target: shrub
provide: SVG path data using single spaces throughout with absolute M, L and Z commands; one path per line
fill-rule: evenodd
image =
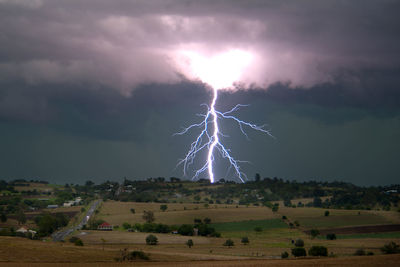
M 336 240 L 337 238 L 335 233 L 329 233 L 331 234 L 327 234 L 326 237 L 327 240 Z
M 287 220 L 287 216 L 283 215 L 282 218 L 282 220 Z
M 295 247 L 297 248 L 293 248 L 291 251 L 293 256 L 297 257 L 306 256 L 306 250 L 302 247 Z
M 360 248 L 361 249 L 357 249 L 354 254 L 354 255 L 358 256 L 362 256 L 366 255 L 366 253 L 364 249 Z
M 289 256 L 288 251 L 287 253 L 286 251 L 282 253 L 281 256 L 282 259 L 288 258 Z
M 164 204 L 162 205 L 160 205 L 160 210 L 164 212 L 165 211 L 168 209 L 168 206 Z
M 394 242 L 393 241 L 385 245 L 381 248 L 381 251 L 385 254 L 395 254 L 400 253 L 400 246 Z
M 229 247 L 234 246 L 234 244 L 233 240 L 229 239 L 227 239 L 223 245 L 224 246 L 228 246 Z
M 249 241 L 248 237 L 242 237 L 241 242 L 242 244 L 246 245 L 250 242 Z
M 193 241 L 194 240 L 190 239 L 186 242 L 186 245 L 190 248 L 194 245 Z
M 133 252 L 129 253 L 128 260 L 142 259 L 143 260 L 149 260 L 149 258 L 147 254 L 146 254 L 142 251 L 131 251 Z
M 368 254 L 366 255 L 371 256 L 375 254 L 371 251 L 370 251 L 366 253 Z
M 68 241 L 72 243 L 75 243 L 79 238 L 75 236 L 74 236 L 70 238 L 69 239 Z
M 135 209 L 133 208 L 131 208 L 130 211 L 132 214 L 135 214 Z
M 326 247 L 322 246 L 313 246 L 309 249 L 308 253 L 309 255 L 314 256 L 328 256 L 328 251 Z
M 178 229 L 178 233 L 182 235 L 188 236 L 192 236 L 193 234 L 193 226 L 188 224 L 185 224 L 181 225 Z
M 324 214 L 326 217 L 330 215 L 330 213 L 327 209 L 327 212 L 326 210 Z
M 158 241 L 158 238 L 156 236 L 152 235 L 148 235 L 146 238 L 146 244 L 149 245 L 157 245 Z
M 304 241 L 302 239 L 298 239 L 296 240 L 294 245 L 296 246 L 294 247 L 304 247 Z
M 263 231 L 262 227 L 256 227 L 255 226 L 254 231 L 258 232 L 262 232 Z
M 120 253 L 119 257 L 115 257 L 114 260 L 118 262 L 128 261 L 132 261 L 137 259 L 144 260 L 149 260 L 149 256 L 143 252 L 141 251 L 133 251 L 129 253 L 126 247 L 125 249 L 120 251 Z
M 81 239 L 77 238 L 78 239 L 74 242 L 75 246 L 84 246 L 83 241 Z
M 315 229 L 311 229 L 310 233 L 312 238 L 314 238 L 320 234 L 319 230 Z
M 131 225 L 129 223 L 125 222 L 124 221 L 123 225 L 122 225 L 125 230 L 129 229 L 130 227 L 131 229 Z

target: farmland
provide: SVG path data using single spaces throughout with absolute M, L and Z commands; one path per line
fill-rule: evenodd
M 400 215 L 394 202 L 389 206 L 377 206 L 354 208 L 335 208 L 330 204 L 338 201 L 326 194 L 320 198 L 304 197 L 294 198 L 290 200 L 263 201 L 263 196 L 268 197 L 271 193 L 267 190 L 263 191 L 251 183 L 247 185 L 221 184 L 211 185 L 203 182 L 195 183 L 191 182 L 169 183 L 159 180 L 148 182 L 126 182 L 124 186 L 109 182 L 98 186 L 88 182 L 83 186 L 59 186 L 36 183 L 5 188 L 11 193 L 4 198 L 3 210 L 9 210 L 12 205 L 17 212 L 7 215 L 7 221 L 1 223 L 0 227 L 17 229 L 22 225 L 18 208 L 23 209 L 26 221 L 23 225 L 32 229 L 38 229 L 37 220 L 42 216 L 62 214 L 70 220 L 67 228 L 84 218 L 86 209 L 96 199 L 102 199 L 101 204 L 93 214 L 84 229 L 75 231 L 61 243 L 52 242 L 47 233 L 41 233 L 40 241 L 17 237 L 0 237 L 0 262 L 41 263 L 45 262 L 60 263 L 99 263 L 110 264 L 121 258 L 123 251 L 138 251 L 150 257 L 151 264 L 179 265 L 189 261 L 195 265 L 218 263 L 230 265 L 233 259 L 238 266 L 252 262 L 255 266 L 267 264 L 271 265 L 313 264 L 317 260 L 310 257 L 303 260 L 286 260 L 280 258 L 286 251 L 290 259 L 296 258 L 292 254 L 295 242 L 300 239 L 304 242 L 305 252 L 314 246 L 326 247 L 331 258 L 318 260 L 330 265 L 334 262 L 354 262 L 354 252 L 361 251 L 365 254 L 374 254 L 367 263 L 383 261 L 389 262 L 399 258 L 382 255 L 381 248 L 391 242 L 400 243 Z M 41 203 L 42 199 L 49 203 L 60 202 L 65 195 L 71 198 L 82 196 L 85 205 L 48 209 Z M 101 231 L 96 227 L 104 222 L 110 224 L 113 231 Z M 146 239 L 150 234 L 155 236 L 157 240 L 156 245 L 148 245 Z M 80 240 L 84 246 L 78 247 L 68 240 L 72 237 Z M 335 240 L 327 240 L 326 234 L 335 233 Z M 32 204 L 41 204 L 32 211 L 26 207 Z M 144 214 L 149 212 L 154 216 L 150 220 Z M 316 230 L 320 233 L 311 237 L 311 230 Z M 397 200 L 392 195 L 383 195 L 390 199 Z M 141 201 L 129 201 L 130 197 Z M 151 201 L 151 197 L 157 197 L 156 201 Z M 285 182 L 281 187 L 289 185 Z M 188 240 L 192 242 L 189 247 Z

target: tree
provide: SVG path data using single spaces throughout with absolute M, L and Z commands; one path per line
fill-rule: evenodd
M 295 247 L 297 248 L 293 248 L 291 251 L 293 256 L 297 257 L 306 256 L 306 250 L 302 247 Z
M 313 246 L 309 249 L 308 253 L 309 255 L 314 256 L 328 256 L 328 251 L 326 247 L 322 246 Z
M 160 205 L 160 210 L 164 212 L 165 211 L 168 209 L 168 206 L 164 204 L 162 205 Z
M 1 213 L 0 218 L 1 222 L 3 222 L 3 223 L 7 221 L 7 216 L 3 213 Z
M 316 207 L 322 207 L 322 202 L 321 198 L 317 197 L 315 197 L 313 201 L 313 206 Z
M 151 211 L 144 211 L 143 214 L 142 218 L 148 223 L 151 223 L 155 221 L 155 217 L 153 212 Z
M 319 230 L 315 229 L 311 229 L 310 232 L 312 238 L 313 238 L 317 237 L 320 233 Z
M 194 220 L 194 224 L 201 224 L 202 222 L 202 220 L 198 218 L 195 218 Z
M 188 236 L 192 236 L 193 234 L 193 229 L 194 229 L 192 225 L 188 224 L 185 224 L 181 225 L 178 229 L 178 233 L 182 235 Z
M 241 242 L 244 246 L 245 245 L 249 244 L 249 238 L 247 237 L 242 237 Z
M 194 245 L 193 241 L 194 240 L 190 239 L 186 242 L 186 245 L 190 248 Z
M 223 246 L 227 246 L 230 247 L 234 246 L 234 241 L 230 239 L 227 239 L 223 245 Z
M 211 223 L 211 219 L 207 217 L 205 218 L 203 219 L 205 220 L 203 220 L 205 224 L 210 224 Z
M 288 252 L 284 251 L 286 252 L 281 253 L 281 258 L 284 259 L 289 257 L 289 256 Z
M 294 247 L 304 247 L 304 241 L 302 239 L 298 239 L 296 240 L 294 245 L 296 246 Z
M 273 213 L 274 212 L 277 212 L 279 210 L 279 206 L 278 205 L 274 205 L 272 208 Z
M 263 231 L 262 227 L 258 227 L 260 226 L 256 227 L 255 226 L 254 231 L 258 232 L 262 232 Z
M 327 212 L 326 210 L 324 214 L 326 217 L 330 215 L 330 213 L 327 209 Z
M 74 243 L 76 247 L 77 246 L 84 246 L 83 241 L 79 238 L 77 238 Z
M 149 245 L 157 245 L 158 241 L 158 238 L 156 236 L 152 235 L 148 235 L 146 238 L 146 244 Z
M 135 209 L 133 208 L 131 208 L 130 211 L 132 214 L 135 214 Z
M 27 220 L 26 216 L 23 211 L 19 211 L 17 215 L 17 220 L 19 224 L 25 224 Z
M 259 173 L 256 173 L 255 176 L 255 181 L 258 182 L 261 180 L 261 177 Z
M 400 246 L 394 242 L 393 241 L 389 243 L 384 245 L 381 249 L 381 251 L 385 254 L 395 254 L 400 253 Z
M 337 238 L 335 233 L 330 233 L 326 235 L 327 240 L 336 240 Z
M 129 223 L 125 222 L 124 221 L 123 225 L 122 225 L 125 230 L 126 230 L 132 227 Z

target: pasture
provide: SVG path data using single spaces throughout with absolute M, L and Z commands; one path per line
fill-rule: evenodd
M 121 225 L 125 222 L 131 223 L 143 223 L 144 221 L 142 217 L 144 210 L 150 210 L 154 212 L 155 216 L 155 222 L 171 225 L 182 224 L 192 224 L 195 218 L 203 219 L 207 217 L 210 218 L 212 223 L 229 222 L 247 220 L 263 220 L 276 218 L 276 216 L 269 208 L 263 207 L 251 207 L 220 204 L 210 205 L 206 208 L 203 204 L 195 204 L 165 203 L 168 207 L 167 211 L 164 212 L 160 211 L 160 206 L 164 203 L 147 203 L 125 202 L 108 201 L 103 203 L 98 217 L 106 221 L 111 224 L 117 225 Z M 134 214 L 130 211 L 131 208 L 136 209 Z

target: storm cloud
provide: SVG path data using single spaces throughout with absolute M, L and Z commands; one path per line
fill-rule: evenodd
M 0 177 L 13 178 L 39 177 L 60 181 L 67 179 L 77 182 L 83 177 L 95 179 L 181 175 L 180 170 L 174 170 L 177 159 L 183 155 L 193 136 L 176 138 L 171 135 L 187 124 L 197 121 L 194 114 L 204 111 L 200 105 L 209 101 L 210 95 L 207 87 L 192 76 L 180 54 L 184 50 L 197 51 L 205 56 L 218 54 L 231 49 L 242 49 L 253 54 L 253 60 L 234 89 L 221 94 L 218 109 L 227 110 L 238 103 L 252 104 L 239 115 L 252 122 L 268 123 L 276 140 L 254 135 L 251 143 L 234 134 L 227 141 L 238 158 L 251 161 L 243 170 L 251 176 L 255 171 L 267 176 L 278 176 L 297 179 L 342 179 L 362 184 L 397 182 L 400 170 L 395 161 L 399 156 L 400 108 L 400 2 L 392 0 L 327 1 L 202 0 L 155 0 L 151 1 L 105 0 L 0 0 L 0 134 L 1 160 Z
M 343 69 L 355 72 L 367 69 L 392 68 L 400 64 L 398 49 L 400 45 L 398 12 L 400 5 L 397 1 L 229 1 L 179 1 L 175 0 L 151 1 L 48 1 L 44 0 L 30 1 L 4 1 L 0 1 L 0 80 L 23 80 L 32 85 L 43 82 L 62 83 L 67 81 L 78 83 L 88 82 L 112 87 L 127 95 L 140 84 L 155 83 L 176 83 L 188 76 L 176 65 L 176 52 L 182 49 L 193 49 L 211 54 L 234 48 L 249 50 L 256 55 L 255 61 L 243 77 L 245 84 L 264 88 L 278 82 L 290 83 L 291 87 L 310 87 L 318 83 L 333 82 Z M 357 80 L 357 76 L 351 75 L 346 79 Z

